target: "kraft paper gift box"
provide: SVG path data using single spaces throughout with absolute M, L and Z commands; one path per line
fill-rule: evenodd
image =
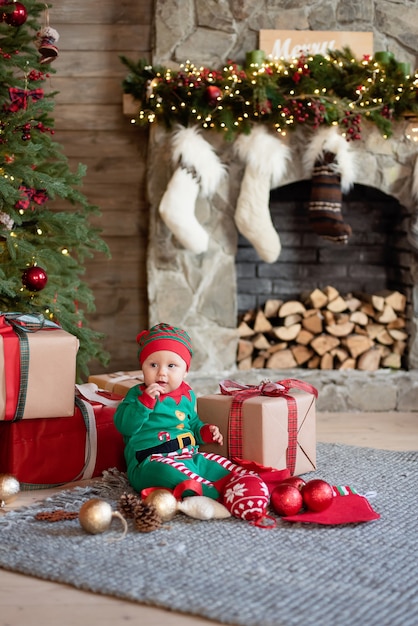
M 76 359 L 79 346 L 79 339 L 63 330 L 57 325 L 38 315 L 4 313 L 0 315 L 0 420 L 12 421 L 22 419 L 68 417 L 74 414 L 74 387 L 76 379 Z
M 111 468 L 126 471 L 123 436 L 116 429 L 113 418 L 119 398 L 112 396 L 113 406 L 77 397 L 74 405 L 74 386 L 73 388 L 73 415 L 69 417 L 61 417 L 0 423 L 0 473 L 12 474 L 22 485 L 45 487 L 63 484 L 77 480 L 101 476 L 103 471 Z
M 93 383 L 97 385 L 99 389 L 108 391 L 124 397 L 133 386 L 143 383 L 143 375 L 141 370 L 136 370 L 132 371 L 120 371 L 108 374 L 104 374 L 90 375 L 88 379 L 88 383 Z
M 280 470 L 290 469 L 288 461 L 289 426 L 289 405 L 286 397 L 262 395 L 248 397 L 241 405 L 242 419 L 242 459 Z M 299 475 L 316 469 L 316 417 L 315 394 L 299 389 L 290 389 L 287 393 L 294 398 L 297 416 L 297 430 L 295 448 L 296 457 L 292 474 Z M 223 445 L 213 444 L 200 445 L 200 451 L 217 453 L 228 458 L 233 458 L 229 439 L 230 415 L 233 400 L 233 396 L 220 393 L 197 397 L 197 412 L 204 422 L 217 425 L 223 435 Z

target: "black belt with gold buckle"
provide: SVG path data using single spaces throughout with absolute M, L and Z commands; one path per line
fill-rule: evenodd
M 178 438 L 165 442 L 159 445 L 142 450 L 136 452 L 136 459 L 140 464 L 144 459 L 153 454 L 157 454 L 174 452 L 179 449 L 195 443 L 193 442 L 191 436 L 185 436 L 181 438 L 181 444 Z

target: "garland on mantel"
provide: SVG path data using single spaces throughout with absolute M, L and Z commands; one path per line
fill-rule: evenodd
M 303 125 L 315 130 L 324 126 L 336 125 L 347 140 L 361 140 L 361 125 L 363 120 L 373 123 L 385 138 L 392 136 L 394 122 L 418 115 L 418 73 L 409 74 L 408 64 L 397 62 L 391 52 L 376 52 L 374 56 L 365 55 L 362 60 L 356 60 L 348 47 L 342 50 L 329 51 L 328 55 L 301 56 L 291 60 L 266 60 L 256 51 L 247 53 L 247 61 L 244 68 L 231 60 L 221 69 L 197 67 L 188 61 L 177 69 L 151 65 L 144 59 L 134 62 L 121 55 L 121 61 L 131 70 L 123 82 L 123 90 L 139 101 L 139 110 L 132 123 L 144 126 L 154 123 L 163 123 L 169 130 L 178 124 L 225 132 L 225 138 L 230 140 L 242 133 L 249 134 L 255 122 L 269 125 L 282 135 Z

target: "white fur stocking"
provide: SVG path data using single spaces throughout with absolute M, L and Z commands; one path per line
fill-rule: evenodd
M 284 175 L 290 154 L 290 150 L 277 136 L 270 133 L 261 125 L 253 129 L 250 135 L 242 135 L 238 137 L 234 145 L 237 155 L 246 165 L 236 208 L 234 219 L 238 230 L 253 246 L 262 260 L 269 263 L 275 262 L 281 253 L 281 245 L 279 236 L 272 222 L 270 212 L 270 190 L 278 186 Z
M 159 214 L 164 222 L 179 242 L 187 249 L 196 254 L 201 254 L 207 250 L 209 241 L 209 235 L 195 217 L 195 204 L 199 194 L 205 197 L 213 196 L 225 173 L 225 168 L 219 159 L 211 145 L 203 138 L 195 127 L 186 128 L 182 127 L 174 133 L 172 139 L 172 161 L 176 168 L 170 180 L 159 206 Z

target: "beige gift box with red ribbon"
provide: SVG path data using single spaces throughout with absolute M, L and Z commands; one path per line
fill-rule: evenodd
M 244 400 L 241 407 L 242 451 L 241 458 L 280 470 L 287 468 L 292 469 L 289 465 L 289 417 L 291 410 L 287 396 L 291 396 L 295 415 L 294 467 L 292 474 L 297 475 L 316 470 L 316 396 L 309 392 L 295 388 L 287 390 L 284 396 L 253 395 Z M 221 394 L 204 395 L 197 399 L 197 409 L 200 419 L 206 423 L 218 425 L 224 440 L 222 447 L 215 443 L 200 445 L 200 451 L 217 453 L 228 458 L 233 458 L 234 454 L 230 444 L 230 424 L 233 396 Z
M 16 325 L 29 326 L 33 320 L 37 323 L 41 316 L 4 314 L 1 318 L 3 331 L 11 330 L 4 335 L 0 334 L 0 420 L 11 421 L 18 419 L 69 417 L 74 414 L 74 386 L 76 382 L 76 361 L 79 344 L 78 338 L 63 330 L 58 326 L 47 321 L 39 323 L 39 329 L 34 325 L 33 329 L 25 334 L 28 348 L 24 351 L 13 328 L 8 322 L 7 315 L 12 318 Z
M 88 379 L 88 383 L 93 383 L 97 385 L 99 389 L 113 393 L 125 397 L 129 390 L 134 386 L 143 383 L 143 375 L 141 370 L 135 370 L 133 371 L 119 371 L 108 374 L 104 374 L 90 375 Z

